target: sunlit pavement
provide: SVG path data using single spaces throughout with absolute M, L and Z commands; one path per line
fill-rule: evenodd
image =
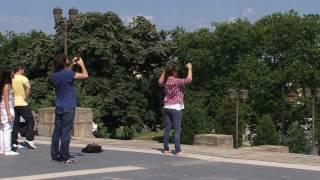
M 80 148 L 86 145 L 80 144 L 73 144 L 72 150 L 72 154 L 79 162 L 76 164 L 66 164 L 55 162 L 50 160 L 49 152 L 49 141 L 38 141 L 38 149 L 34 150 L 28 149 L 19 149 L 20 155 L 16 156 L 6 156 L 0 155 L 0 177 L 10 179 L 46 179 L 50 178 L 57 179 L 111 179 L 115 180 L 126 179 L 132 179 L 143 180 L 147 179 L 158 180 L 170 180 L 174 179 L 193 180 L 197 179 L 206 180 L 227 180 L 244 179 L 242 180 L 255 179 L 269 180 L 272 179 L 293 179 L 298 180 L 305 179 L 316 180 L 320 179 L 320 170 L 307 170 L 291 168 L 277 167 L 277 164 L 256 165 L 254 161 L 238 161 L 230 159 L 199 155 L 189 154 L 189 157 L 179 157 L 172 155 L 163 155 L 159 150 L 151 149 L 124 148 L 112 146 L 105 146 L 104 152 L 96 154 L 90 154 L 82 153 Z

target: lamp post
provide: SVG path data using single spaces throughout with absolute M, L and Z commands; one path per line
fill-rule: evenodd
M 236 144 L 235 148 L 238 149 L 239 147 L 238 143 L 239 135 L 239 102 L 240 100 L 244 101 L 248 99 L 248 90 L 242 89 L 239 91 L 237 91 L 233 89 L 229 89 L 228 92 L 229 99 L 232 101 L 235 101 L 236 105 Z
M 285 107 L 284 102 L 285 104 L 284 95 L 284 86 L 282 86 L 281 102 L 281 131 L 280 140 L 280 144 L 283 144 L 284 134 L 284 105 Z
M 312 154 L 315 155 L 317 154 L 315 146 L 315 98 L 320 98 L 320 88 L 315 89 L 312 93 L 312 90 L 309 88 L 305 88 L 305 97 L 308 98 L 312 98 Z
M 67 37 L 68 25 L 71 25 L 75 23 L 77 18 L 78 12 L 78 10 L 74 8 L 69 9 L 69 19 L 66 19 L 68 18 L 62 16 L 62 12 L 63 12 L 61 8 L 58 7 L 53 10 L 53 13 L 56 26 L 62 25 L 62 29 L 64 34 L 64 52 L 66 56 L 67 54 Z

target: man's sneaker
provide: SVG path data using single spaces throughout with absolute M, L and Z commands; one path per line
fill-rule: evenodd
M 13 144 L 13 146 L 12 144 L 13 148 L 18 149 L 24 148 L 25 147 L 19 144 Z
M 18 152 L 10 151 L 6 151 L 5 153 L 4 151 L 4 155 L 12 156 L 16 155 L 20 155 L 19 154 Z
M 72 158 L 69 159 L 63 162 L 66 164 L 73 164 L 78 163 L 78 161 Z
M 34 143 L 35 142 L 26 140 L 25 143 L 32 149 L 36 149 L 37 148 Z

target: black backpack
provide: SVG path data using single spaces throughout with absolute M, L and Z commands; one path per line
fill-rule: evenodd
M 88 144 L 85 148 L 82 149 L 83 154 L 84 153 L 99 153 L 103 151 L 101 146 L 97 144 L 93 143 Z

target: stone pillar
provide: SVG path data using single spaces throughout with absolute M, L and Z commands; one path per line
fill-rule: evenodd
M 93 137 L 92 130 L 93 117 L 93 113 L 91 108 L 85 108 L 77 107 L 76 110 L 75 114 L 74 125 L 73 136 L 76 137 L 87 137 L 85 138 Z
M 77 137 L 85 137 L 90 138 L 88 137 L 93 137 L 92 132 L 93 113 L 91 108 L 83 108 L 77 107 L 76 109 L 74 121 L 74 129 L 72 133 L 72 136 Z M 55 115 L 55 109 L 54 107 L 51 107 L 47 108 L 41 108 L 39 109 L 38 118 L 38 132 L 39 136 L 44 136 L 51 137 L 54 129 Z
M 51 137 L 54 129 L 55 113 L 55 109 L 54 107 L 51 107 L 47 108 L 40 108 L 38 112 L 38 135 L 41 136 Z

